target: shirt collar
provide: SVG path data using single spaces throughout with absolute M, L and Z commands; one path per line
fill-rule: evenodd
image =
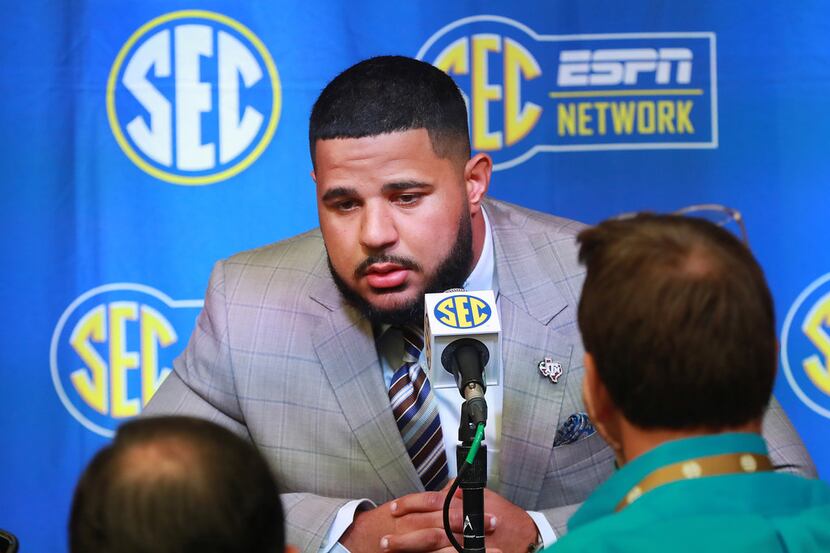
M 485 236 L 481 254 L 474 268 L 464 283 L 464 289 L 472 291 L 492 290 L 497 294 L 497 285 L 495 273 L 495 262 L 493 240 L 490 222 L 483 205 L 481 209 L 485 226 Z
M 675 440 L 666 442 L 634 459 L 613 474 L 605 483 L 599 486 L 567 523 L 569 531 L 600 518 L 614 513 L 617 505 L 627 492 L 649 474 L 660 467 L 694 458 L 736 452 L 756 453 L 764 455 L 768 454 L 765 443 L 760 435 L 752 433 L 725 433 Z

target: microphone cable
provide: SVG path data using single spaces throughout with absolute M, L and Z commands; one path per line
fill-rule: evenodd
M 471 448 L 468 454 L 446 496 L 443 506 L 443 523 L 445 532 L 450 542 L 456 550 L 460 553 L 464 552 L 462 545 L 458 543 L 450 528 L 449 511 L 452 498 L 457 490 L 463 476 L 471 466 L 479 449 L 484 437 L 485 427 L 484 423 L 479 423 L 476 432 Z

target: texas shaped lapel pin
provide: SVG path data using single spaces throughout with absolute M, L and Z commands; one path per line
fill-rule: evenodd
M 554 384 L 558 383 L 559 377 L 563 374 L 563 370 L 561 364 L 553 361 L 550 357 L 546 357 L 538 363 L 538 367 L 542 375 L 548 377 Z

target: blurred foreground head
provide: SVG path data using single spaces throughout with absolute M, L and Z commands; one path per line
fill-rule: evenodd
M 586 395 L 600 395 L 598 419 L 621 416 L 635 428 L 650 430 L 717 432 L 736 428 L 760 420 L 770 399 L 775 375 L 777 353 L 773 304 L 762 270 L 747 247 L 731 233 L 704 219 L 674 215 L 639 215 L 633 218 L 606 221 L 579 234 L 580 260 L 588 270 L 579 306 L 578 320 L 586 352 Z
M 284 550 L 283 515 L 276 483 L 266 463 L 253 446 L 228 430 L 208 421 L 185 417 L 160 417 L 134 420 L 122 425 L 112 443 L 97 453 L 82 476 L 75 492 L 69 527 L 70 552 L 75 553 L 210 553 L 215 552 L 278 553 Z

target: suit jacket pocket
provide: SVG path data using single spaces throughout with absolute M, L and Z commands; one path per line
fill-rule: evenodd
M 540 492 L 538 509 L 542 509 L 583 502 L 593 490 L 608 478 L 613 471 L 614 453 L 597 432 L 587 437 L 572 443 L 552 448 L 551 459 Z

